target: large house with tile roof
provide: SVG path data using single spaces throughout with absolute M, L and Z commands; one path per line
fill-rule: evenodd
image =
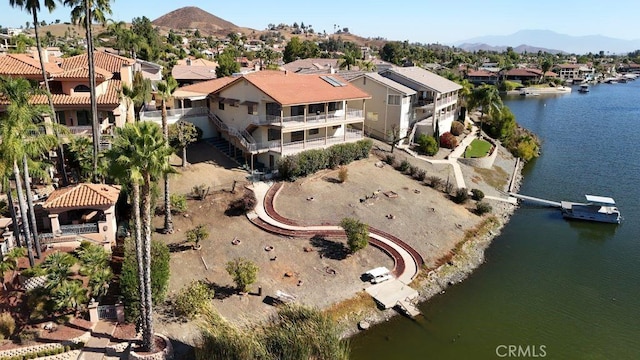
M 88 63 L 86 53 L 68 58 L 51 58 L 45 53 L 43 57 L 50 88 L 58 122 L 68 127 L 72 134 L 91 135 L 90 97 Z M 123 125 L 127 118 L 127 111 L 133 117 L 133 109 L 126 106 L 120 95 L 121 85 L 125 84 L 132 85 L 135 60 L 99 51 L 94 51 L 94 62 L 96 73 L 96 90 L 98 109 L 98 116 L 102 134 L 111 133 L 113 127 Z M 0 57 L 0 76 L 19 77 L 41 82 L 42 76 L 39 59 L 28 54 L 8 54 Z M 48 104 L 47 96 L 43 95 L 36 95 L 30 100 L 34 104 Z M 5 100 L 0 99 L 0 112 L 4 111 L 7 104 Z
M 229 146 L 234 148 L 234 155 L 240 153 L 252 170 L 257 167 L 275 169 L 278 158 L 310 149 L 325 148 L 338 143 L 353 142 L 363 139 L 365 104 L 370 95 L 336 75 L 316 74 L 303 75 L 285 71 L 266 70 L 236 76 L 217 79 L 180 88 L 173 94 L 178 104 L 171 114 L 173 122 L 183 118 L 200 125 L 204 120 L 210 125 L 203 129 L 204 137 L 219 138 L 229 142 Z M 159 121 L 160 113 L 142 113 L 140 119 Z M 190 104 L 187 108 L 179 107 Z

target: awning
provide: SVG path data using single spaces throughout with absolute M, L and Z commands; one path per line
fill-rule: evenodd
M 244 101 L 239 105 L 255 106 L 259 105 L 258 104 L 258 102 L 250 101 Z

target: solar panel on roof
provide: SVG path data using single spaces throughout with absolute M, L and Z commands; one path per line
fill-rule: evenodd
M 335 87 L 339 87 L 346 86 L 346 84 L 333 77 L 329 76 L 321 76 L 322 79 L 330 84 Z

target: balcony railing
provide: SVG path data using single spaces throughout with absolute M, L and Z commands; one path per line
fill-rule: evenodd
M 87 224 L 67 225 L 61 225 L 60 228 L 62 235 L 69 235 L 73 234 L 77 235 L 82 234 L 99 233 L 99 227 L 98 223 L 85 223 Z
M 91 136 L 92 134 L 92 127 L 90 126 L 67 126 L 67 129 L 69 129 L 70 133 L 74 135 L 82 135 Z
M 345 111 L 340 110 L 338 111 L 326 113 L 291 116 L 283 117 L 271 115 L 249 115 L 249 119 L 256 125 L 274 125 L 281 124 L 286 127 L 287 126 L 303 125 L 304 123 L 310 124 L 333 123 L 348 120 L 358 120 L 363 118 L 363 111 L 358 109 L 349 109 Z
M 354 142 L 362 139 L 364 137 L 362 130 L 354 129 L 347 129 L 346 134 L 342 135 L 310 139 L 303 141 L 290 142 L 282 144 L 280 140 L 275 140 L 264 143 L 257 143 L 257 150 L 269 150 L 281 153 L 282 155 L 296 153 L 305 150 L 322 148 L 341 143 L 350 142 Z
M 177 121 L 182 118 L 196 116 L 206 115 L 208 113 L 208 109 L 205 107 L 195 107 L 191 108 L 185 108 L 173 109 L 167 110 L 167 118 L 168 122 L 172 123 Z M 155 111 L 140 111 L 140 121 L 162 121 L 162 110 L 157 110 Z

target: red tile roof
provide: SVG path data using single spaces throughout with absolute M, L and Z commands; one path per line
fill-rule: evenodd
M 498 75 L 497 73 L 489 72 L 491 71 L 481 70 L 472 70 L 467 73 L 467 75 L 470 77 L 497 77 Z
M 30 76 L 28 75 L 42 76 L 39 60 L 38 60 L 27 54 L 8 54 L 0 57 L 0 75 L 11 76 Z M 50 63 L 45 63 L 45 69 L 49 76 L 63 71 L 57 64 L 49 62 Z
M 110 80 L 107 91 L 97 97 L 97 105 L 107 105 L 116 106 L 120 104 L 120 99 L 121 81 L 117 80 Z M 90 106 L 90 96 L 72 96 L 64 94 L 52 94 L 52 98 L 54 106 L 63 105 L 75 105 Z M 46 105 L 48 102 L 46 95 L 36 95 L 31 98 L 30 103 L 38 105 Z M 0 99 L 0 103 L 6 104 L 6 100 L 2 101 Z
M 196 83 L 191 85 L 184 86 L 177 89 L 174 93 L 174 97 L 180 97 L 188 95 L 187 93 L 193 93 L 207 95 L 216 91 L 233 81 L 237 79 L 233 77 L 224 77 L 222 78 L 218 78 Z
M 93 184 L 84 183 L 73 186 L 59 189 L 53 191 L 42 207 L 46 209 L 61 208 L 89 207 L 94 206 L 110 206 L 115 204 L 118 199 L 121 186 L 115 185 Z
M 88 67 L 84 66 L 84 67 L 75 68 L 75 69 L 66 70 L 58 74 L 54 74 L 53 78 L 60 79 L 89 79 L 89 71 Z M 96 75 L 96 79 L 102 80 L 109 79 L 114 75 L 110 72 L 101 68 L 96 67 L 95 69 Z
M 119 73 L 123 65 L 131 66 L 131 65 L 135 64 L 135 60 L 102 51 L 94 51 L 94 67 L 103 69 L 112 73 Z M 88 66 L 88 61 L 87 54 L 82 54 L 64 59 L 63 60 L 61 67 L 66 70 L 80 68 Z
M 277 102 L 282 105 L 289 106 L 301 104 L 316 103 L 345 100 L 370 99 L 370 95 L 336 75 L 304 75 L 279 71 L 266 70 L 247 74 L 237 79 L 227 86 L 244 79 L 255 86 Z M 331 77 L 345 85 L 343 86 L 334 86 L 322 78 L 326 76 Z

